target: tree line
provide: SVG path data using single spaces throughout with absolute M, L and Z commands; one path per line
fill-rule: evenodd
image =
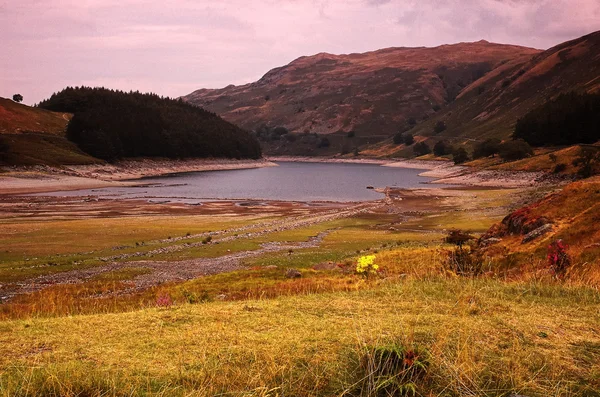
M 555 146 L 577 144 L 591 144 L 600 140 L 600 94 L 582 94 L 571 92 L 560 96 L 531 111 L 517 122 L 513 136 L 514 139 L 522 139 L 533 146 Z
M 41 102 L 38 107 L 52 111 L 74 113 L 67 129 L 67 138 L 75 143 L 85 152 L 95 157 L 110 161 L 126 157 L 204 158 L 208 157 L 241 158 L 261 158 L 261 150 L 258 141 L 246 131 L 222 119 L 215 114 L 179 100 L 136 92 L 126 92 L 101 88 L 77 87 L 69 87 Z

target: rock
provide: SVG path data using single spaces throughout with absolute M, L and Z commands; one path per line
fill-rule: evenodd
M 269 266 L 264 266 L 263 269 L 275 269 L 279 268 L 275 265 L 267 265 Z
M 553 228 L 552 224 L 546 224 L 542 226 L 541 226 L 525 235 L 525 236 L 522 241 L 522 244 L 524 244 L 534 240 L 546 234 L 552 230 Z
M 216 298 L 217 300 L 221 300 L 222 301 L 226 299 L 228 297 L 224 294 L 219 294 L 221 295 L 217 295 Z
M 301 278 L 302 276 L 301 272 L 295 269 L 288 269 L 286 272 L 286 277 L 289 278 Z
M 493 237 L 491 237 L 481 241 L 480 244 L 483 248 L 484 247 L 498 243 L 502 241 L 502 239 Z

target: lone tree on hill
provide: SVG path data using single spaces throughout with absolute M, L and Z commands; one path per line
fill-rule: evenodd
M 462 147 L 460 147 L 453 152 L 453 160 L 455 164 L 461 164 L 469 160 L 469 156 L 467 151 Z
M 23 96 L 20 94 L 14 94 L 12 98 L 15 102 L 19 103 L 23 101 Z
M 427 143 L 423 142 L 419 142 L 413 146 L 413 150 L 415 154 L 417 157 L 425 155 L 431 153 L 431 150 Z

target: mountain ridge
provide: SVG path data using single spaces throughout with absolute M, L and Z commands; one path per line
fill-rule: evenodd
M 291 155 L 328 155 L 347 152 L 352 148 L 371 149 L 364 153 L 371 156 L 413 156 L 412 149 L 391 143 L 391 137 L 396 133 L 408 130 L 433 144 L 440 139 L 453 139 L 463 143 L 492 136 L 504 139 L 509 137 L 516 121 L 527 110 L 562 92 L 585 89 L 580 82 L 589 77 L 589 85 L 600 84 L 600 79 L 593 80 L 599 61 L 590 56 L 600 41 L 600 31 L 542 50 L 515 45 L 491 43 L 484 40 L 431 47 L 391 47 L 368 52 L 336 55 L 325 53 L 299 57 L 286 65 L 271 69 L 256 82 L 219 89 L 199 89 L 181 98 L 203 107 L 244 128 L 260 133 L 265 153 Z M 265 132 L 277 127 L 283 127 L 291 133 L 302 135 L 302 139 L 282 139 L 270 133 L 265 139 Z M 437 122 L 447 123 L 447 130 L 440 134 L 432 132 Z M 303 138 L 308 134 L 328 138 L 328 145 L 322 145 L 318 138 Z

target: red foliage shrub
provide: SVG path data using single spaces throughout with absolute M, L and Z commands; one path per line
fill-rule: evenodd
M 548 251 L 547 256 L 548 264 L 551 270 L 557 278 L 563 278 L 567 270 L 571 264 L 571 259 L 567 252 L 568 246 L 564 242 L 560 239 L 555 241 L 548 246 Z

